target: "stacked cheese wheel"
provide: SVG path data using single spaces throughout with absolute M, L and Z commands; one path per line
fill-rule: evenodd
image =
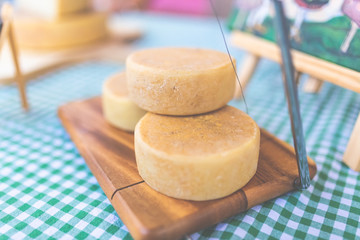
M 103 112 L 106 120 L 112 125 L 123 130 L 130 131 L 134 131 L 136 125 L 139 120 L 144 116 L 146 112 L 140 108 L 131 101 L 128 96 L 127 84 L 126 77 L 125 73 L 120 73 L 114 75 L 107 79 L 103 85 L 103 94 L 102 98 L 103 108 Z
M 135 130 L 135 149 L 138 171 L 147 184 L 161 193 L 172 197 L 189 200 L 208 200 L 220 198 L 228 195 L 243 187 L 254 175 L 256 171 L 259 153 L 260 133 L 258 126 L 249 116 L 237 109 L 226 105 L 233 95 L 235 84 L 235 74 L 228 56 L 224 53 L 211 50 L 182 48 L 160 48 L 143 50 L 134 53 L 127 58 L 126 67 L 126 73 L 128 96 L 136 105 L 149 112 L 137 123 Z
M 90 0 L 17 0 L 17 13 L 14 18 L 14 26 L 19 46 L 26 49 L 39 50 L 51 50 L 77 46 L 94 42 L 104 38 L 107 34 L 106 25 L 106 14 L 94 12 L 90 7 Z

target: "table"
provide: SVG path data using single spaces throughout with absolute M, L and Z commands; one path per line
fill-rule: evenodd
M 15 86 L 0 86 L 0 239 L 44 238 L 55 239 L 132 239 L 125 226 L 119 218 L 61 124 L 56 112 L 58 106 L 70 101 L 92 97 L 100 94 L 102 82 L 111 74 L 123 69 L 123 64 L 89 61 L 41 76 L 28 84 L 28 93 L 31 110 L 28 114 L 22 111 Z M 191 235 L 192 239 L 251 239 L 255 238 L 288 239 L 295 238 L 352 239 L 360 237 L 360 174 L 349 169 L 341 162 L 343 153 L 360 109 L 360 95 L 326 82 L 320 94 L 300 93 L 301 108 L 308 153 L 317 163 L 318 173 L 307 190 L 291 193 L 253 208 L 245 213 L 237 215 L 217 225 Z M 185 46 L 206 47 L 225 51 L 219 30 L 214 19 L 166 15 L 144 14 L 133 13 L 122 17 L 139 20 L 146 29 L 146 36 L 133 45 L 137 48 L 160 46 Z M 291 144 L 292 138 L 279 65 L 268 61 L 262 61 L 246 91 L 246 98 L 249 108 L 249 113 L 259 125 Z M 230 50 L 239 61 L 245 54 L 234 48 Z M 244 109 L 243 100 L 233 100 L 231 105 Z

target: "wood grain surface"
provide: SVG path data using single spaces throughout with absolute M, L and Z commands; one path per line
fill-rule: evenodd
M 105 193 L 110 200 L 119 216 L 135 239 L 178 239 L 185 235 L 210 226 L 259 204 L 294 190 L 293 182 L 298 175 L 294 149 L 287 144 L 279 140 L 265 130 L 261 130 L 261 143 L 258 169 L 255 176 L 245 187 L 229 196 L 221 199 L 201 202 L 180 200 L 163 195 L 150 188 L 139 176 L 136 165 L 133 143 L 134 139 L 133 134 L 119 130 L 109 125 L 103 118 L 101 104 L 101 97 L 69 103 L 60 107 L 58 112 L 60 119 Z M 309 158 L 309 166 L 311 178 L 316 174 L 316 164 Z

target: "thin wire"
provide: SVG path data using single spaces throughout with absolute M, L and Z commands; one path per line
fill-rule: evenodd
M 235 66 L 231 57 L 231 55 L 226 41 L 225 37 L 220 21 L 215 7 L 212 0 L 209 0 L 212 10 L 215 16 L 219 26 L 222 36 L 227 52 L 232 65 L 234 71 L 236 76 L 237 81 L 240 87 L 246 109 L 246 113 L 249 114 L 248 107 L 245 97 L 244 93 L 243 88 L 239 79 L 238 74 L 236 70 Z

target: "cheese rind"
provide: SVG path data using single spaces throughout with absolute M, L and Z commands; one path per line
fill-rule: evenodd
M 115 75 L 111 77 L 104 83 L 103 88 L 103 93 L 102 100 L 104 117 L 110 124 L 118 128 L 128 131 L 134 131 L 136 125 L 139 120 L 144 116 L 146 112 L 133 103 L 128 97 L 127 90 L 127 86 L 126 77 L 125 73 L 120 73 Z
M 79 15 L 63 18 L 59 20 L 50 21 L 31 16 L 19 15 L 15 16 L 14 21 L 14 27 L 16 34 L 18 43 L 20 47 L 30 49 L 56 49 L 70 47 L 90 43 L 105 38 L 107 34 L 106 23 L 107 15 L 103 13 L 88 12 L 90 13 L 79 14 Z
M 224 197 L 236 191 L 245 185 L 255 175 L 259 155 L 260 131 L 257 125 L 248 115 L 233 107 L 227 106 L 219 110 L 208 114 L 186 117 L 164 116 L 148 113 L 140 120 L 135 129 L 135 153 L 139 173 L 148 185 L 159 192 L 172 197 L 189 200 L 210 200 Z
M 191 115 L 204 113 L 218 109 L 227 104 L 232 98 L 235 85 L 235 74 L 229 57 L 224 53 L 212 50 L 184 48 L 157 48 L 138 51 L 130 55 L 127 59 L 126 64 L 129 93 L 130 98 L 138 105 L 142 108 L 151 112 L 168 115 Z
M 53 19 L 58 18 L 65 17 L 71 14 L 82 12 L 90 8 L 90 4 L 89 0 L 17 0 L 16 3 L 17 8 L 21 11 L 28 12 L 37 15 L 35 16 L 43 17 L 49 19 Z

